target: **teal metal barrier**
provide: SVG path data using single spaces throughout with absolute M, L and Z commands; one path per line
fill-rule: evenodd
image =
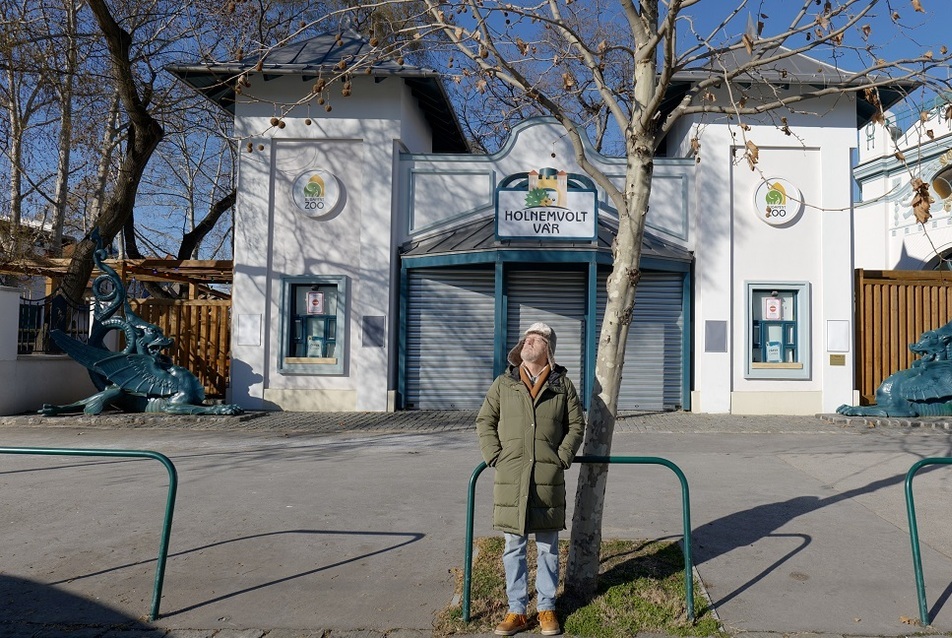
M 682 497 L 683 541 L 683 554 L 685 566 L 685 591 L 688 619 L 693 622 L 695 618 L 694 610 L 693 567 L 691 550 L 689 492 L 687 480 L 679 467 L 669 460 L 657 457 L 609 456 L 576 456 L 573 463 L 628 464 L 653 464 L 666 466 L 675 473 L 681 483 Z M 464 622 L 470 622 L 470 601 L 472 572 L 474 515 L 476 482 L 481 473 L 489 466 L 482 461 L 473 471 L 469 483 L 467 506 L 467 525 L 462 602 L 462 617 Z
M 928 626 L 930 622 L 927 607 L 924 581 L 921 561 L 920 546 L 914 500 L 912 489 L 912 481 L 916 473 L 924 466 L 941 464 L 948 465 L 952 464 L 952 458 L 947 457 L 939 458 L 926 458 L 915 463 L 906 474 L 905 485 L 905 494 L 908 520 L 914 567 L 920 617 L 923 626 Z
M 75 456 L 118 457 L 151 458 L 160 461 L 167 469 L 169 476 L 169 485 L 162 533 L 160 541 L 151 610 L 148 620 L 153 621 L 158 617 L 164 579 L 178 479 L 175 467 L 167 457 L 157 452 L 140 450 L 78 449 L 48 448 L 16 447 L 0 447 L 0 454 L 41 455 Z

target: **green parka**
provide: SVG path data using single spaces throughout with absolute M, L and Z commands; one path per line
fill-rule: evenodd
M 563 367 L 556 364 L 535 400 L 520 378 L 518 367 L 512 366 L 493 381 L 477 417 L 477 428 L 482 456 L 486 463 L 495 468 L 493 525 L 496 530 L 522 535 L 540 531 L 557 531 L 565 529 L 565 491 L 564 472 L 571 464 L 584 436 L 584 417 L 576 390 Z

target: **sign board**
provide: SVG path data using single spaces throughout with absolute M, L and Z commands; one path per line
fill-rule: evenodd
M 762 318 L 765 320 L 782 320 L 783 316 L 783 309 L 782 298 L 770 296 L 762 299 Z
M 498 239 L 525 239 L 587 241 L 594 240 L 597 235 L 597 191 L 589 178 L 581 175 L 571 174 L 551 168 L 545 168 L 540 171 L 534 171 L 512 175 L 503 180 L 496 192 L 495 200 L 496 218 L 496 235 Z
M 291 198 L 297 208 L 305 215 L 317 219 L 323 218 L 337 212 L 337 208 L 341 201 L 341 188 L 336 176 L 326 170 L 320 169 L 305 171 L 292 182 L 291 191 Z
M 755 211 L 759 219 L 772 226 L 783 226 L 791 223 L 799 217 L 803 210 L 803 196 L 797 187 L 787 180 L 780 178 L 766 178 L 758 187 L 755 193 L 754 200 Z

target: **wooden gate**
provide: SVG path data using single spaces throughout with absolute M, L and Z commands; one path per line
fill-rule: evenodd
M 204 386 L 207 399 L 224 399 L 229 380 L 231 323 L 230 319 L 231 300 L 210 299 L 171 300 L 150 298 L 145 300 L 139 299 L 129 300 L 135 313 L 143 319 L 158 326 L 165 335 L 174 339 L 174 344 L 165 352 L 175 364 L 186 368 L 198 378 Z
M 874 403 L 876 390 L 885 378 L 894 372 L 908 368 L 917 357 L 909 349 L 909 345 L 915 343 L 923 332 L 940 327 L 952 320 L 952 271 L 886 271 L 857 269 L 856 274 L 856 378 L 862 404 Z

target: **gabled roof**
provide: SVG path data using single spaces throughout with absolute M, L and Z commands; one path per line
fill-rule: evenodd
M 468 146 L 457 117 L 437 71 L 415 66 L 401 65 L 392 60 L 375 60 L 374 49 L 367 40 L 349 30 L 340 36 L 328 34 L 315 37 L 274 49 L 261 56 L 235 62 L 208 64 L 201 63 L 168 65 L 165 69 L 233 115 L 235 104 L 235 80 L 241 74 L 250 72 L 261 73 L 266 80 L 288 75 L 299 76 L 306 81 L 315 80 L 321 74 L 331 75 L 339 73 L 339 63 L 352 64 L 354 60 L 366 59 L 374 61 L 369 65 L 369 75 L 376 78 L 401 77 L 417 100 L 432 131 L 433 152 L 467 152 Z
M 860 76 L 800 53 L 795 53 L 773 63 L 740 75 L 733 79 L 735 83 L 783 85 L 804 85 L 816 88 L 836 86 L 857 87 L 867 85 L 871 79 L 888 80 L 878 90 L 882 111 L 887 110 L 905 98 L 920 83 L 914 80 L 906 79 L 891 80 L 887 77 Z M 737 68 L 750 62 L 754 55 L 763 58 L 769 58 L 792 51 L 784 47 L 780 46 L 765 50 L 761 49 L 749 54 L 745 48 L 726 52 L 715 61 L 703 66 L 683 70 L 676 73 L 666 96 L 664 111 L 665 115 L 678 103 L 692 86 L 698 82 Z M 857 111 L 857 128 L 865 127 L 877 110 L 862 91 L 856 91 Z
M 618 228 L 599 215 L 596 242 L 584 241 L 571 241 L 517 240 L 513 239 L 497 240 L 495 236 L 495 217 L 482 218 L 425 238 L 406 242 L 400 248 L 401 258 L 472 253 L 495 249 L 527 250 L 544 248 L 550 250 L 594 250 L 610 254 L 612 243 Z M 642 259 L 653 258 L 667 261 L 693 263 L 693 254 L 685 249 L 670 243 L 646 230 L 642 247 Z

